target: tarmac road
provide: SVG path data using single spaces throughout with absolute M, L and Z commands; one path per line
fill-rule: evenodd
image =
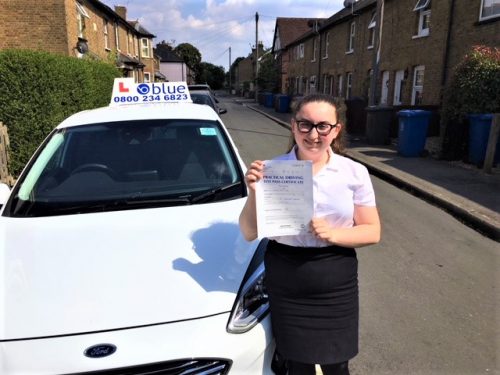
M 351 363 L 351 375 L 389 375 L 404 374 L 439 375 L 499 374 L 499 298 L 498 288 L 499 284 L 500 248 L 499 244 L 465 225 L 443 210 L 375 177 L 372 177 L 383 224 L 382 242 L 374 246 L 358 249 L 360 290 L 360 353 Z M 248 163 L 256 158 L 267 159 L 285 151 L 288 144 L 289 131 L 256 112 L 229 101 L 225 104 L 229 111 L 222 118 L 229 129 L 245 162 Z

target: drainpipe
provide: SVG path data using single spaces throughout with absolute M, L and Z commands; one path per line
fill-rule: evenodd
M 372 69 L 372 75 L 370 79 L 369 106 L 375 106 L 375 95 L 378 77 L 380 56 L 381 51 L 382 29 L 383 16 L 384 0 L 377 0 L 376 13 L 375 40 L 375 44 L 373 52 Z
M 316 89 L 316 93 L 318 93 L 322 91 L 320 89 L 322 80 L 321 79 L 321 62 L 322 58 L 321 51 L 321 34 L 319 31 L 319 27 L 318 20 L 315 20 L 315 32 L 318 37 L 318 65 L 318 71 Z
M 448 28 L 447 33 L 445 49 L 443 61 L 443 66 L 441 84 L 441 96 L 442 96 L 445 85 L 447 81 L 447 73 L 449 62 L 449 54 L 451 37 L 451 33 L 453 25 L 453 19 L 455 3 L 455 0 L 451 0 L 450 4 Z

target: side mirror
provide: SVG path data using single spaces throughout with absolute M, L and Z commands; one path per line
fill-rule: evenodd
M 228 111 L 224 108 L 219 108 L 218 110 L 219 114 L 223 114 L 227 112 Z
M 9 197 L 10 193 L 10 189 L 8 185 L 4 183 L 0 183 L 0 208 L 6 203 Z

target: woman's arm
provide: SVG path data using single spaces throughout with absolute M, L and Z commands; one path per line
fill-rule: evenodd
M 256 207 L 256 198 L 255 193 L 256 187 L 256 183 L 262 178 L 263 162 L 259 160 L 255 160 L 250 166 L 245 176 L 245 182 L 248 188 L 249 195 L 240 215 L 239 220 L 240 229 L 247 241 L 251 241 L 257 238 L 258 234 L 257 228 Z
M 364 206 L 354 205 L 354 226 L 349 228 L 332 228 L 325 218 L 313 218 L 311 222 L 311 230 L 318 238 L 339 246 L 348 247 L 359 247 L 379 243 L 381 235 L 381 226 L 377 208 L 372 206 Z

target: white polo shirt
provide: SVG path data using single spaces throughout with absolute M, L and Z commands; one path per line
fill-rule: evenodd
M 354 211 L 354 205 L 365 206 L 376 206 L 374 191 L 368 171 L 365 166 L 348 158 L 335 154 L 330 148 L 329 152 L 330 157 L 328 162 L 313 178 L 314 217 L 324 217 L 334 227 L 352 227 L 354 223 L 353 217 Z M 305 235 L 269 237 L 280 243 L 293 246 L 304 247 L 317 247 L 330 246 L 328 242 L 318 239 L 313 235 L 309 233 Z M 297 160 L 295 148 L 290 153 L 278 156 L 273 160 Z

